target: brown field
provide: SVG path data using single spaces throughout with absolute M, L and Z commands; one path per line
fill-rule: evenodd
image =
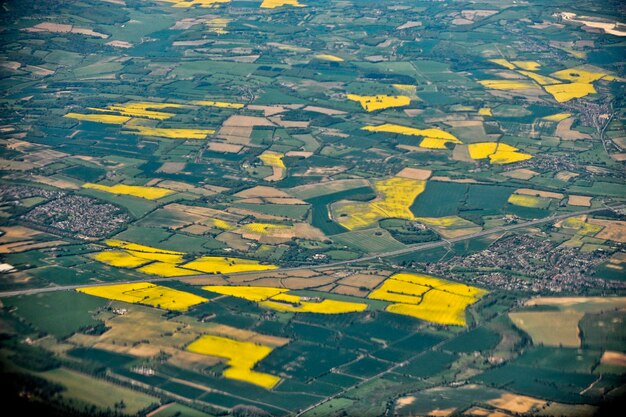
M 360 297 L 364 297 L 368 294 L 369 290 L 361 290 L 360 288 L 351 286 L 341 285 L 337 285 L 331 292 L 338 294 L 354 296 Z
M 27 171 L 33 169 L 35 165 L 27 162 L 14 160 L 8 160 L 0 157 L 0 170 L 23 171 Z
M 596 219 L 588 219 L 588 223 L 603 226 L 605 228 L 595 235 L 596 238 L 609 240 L 621 243 L 626 243 L 626 221 L 616 221 Z
M 233 195 L 240 198 L 263 197 L 288 198 L 292 197 L 286 192 L 273 187 L 263 186 L 256 186 L 239 192 Z
M 468 147 L 467 145 L 456 145 L 453 150 L 452 155 L 452 159 L 456 161 L 471 162 L 475 161 L 470 157 Z
M 614 153 L 609 155 L 615 160 L 620 162 L 622 161 L 626 161 L 626 153 Z
M 180 229 L 180 231 L 187 233 L 198 235 L 203 235 L 214 229 L 211 227 L 202 225 L 194 224 L 193 224 Z
M 406 167 L 396 174 L 397 177 L 401 177 L 406 178 L 420 180 L 427 180 L 432 174 L 432 170 L 422 169 L 416 168 Z
M 506 176 L 512 178 L 524 180 L 528 180 L 540 173 L 533 171 L 529 169 L 521 168 L 522 169 L 517 169 L 503 173 Z
M 224 140 L 230 144 L 245 145 L 249 145 L 250 139 L 252 133 L 253 127 L 239 126 L 222 126 L 217 133 L 217 137 Z M 216 142 L 210 142 L 209 145 L 212 143 L 218 143 Z
M 185 168 L 186 163 L 184 162 L 166 162 L 162 164 L 162 166 L 155 172 L 172 173 L 177 173 L 181 171 Z
M 27 251 L 35 249 L 40 249 L 59 246 L 64 245 L 69 243 L 61 240 L 55 240 L 53 241 L 40 242 L 30 241 L 26 241 L 9 243 L 0 245 L 0 253 L 15 253 Z
M 276 105 L 254 105 L 252 104 L 247 106 L 247 109 L 255 111 L 262 111 L 264 112 L 264 116 L 267 117 L 275 115 L 286 111 L 287 109 L 285 107 Z
M 622 309 L 626 308 L 626 297 L 537 297 L 526 302 L 525 305 L 530 306 L 540 305 L 557 306 L 564 308 L 572 308 L 582 304 L 582 311 L 597 312 L 607 309 L 619 308 Z
M 585 314 L 581 312 L 567 310 L 569 311 L 528 312 L 513 312 L 508 314 L 515 325 L 523 330 L 530 335 L 535 345 L 542 344 L 548 346 L 580 347 L 581 342 L 579 333 L 578 324 L 580 320 Z
M 558 123 L 556 128 L 555 135 L 556 136 L 564 140 L 572 140 L 591 139 L 591 137 L 587 134 L 576 131 L 571 129 L 572 126 L 575 120 L 574 118 L 567 118 Z
M 239 250 L 246 252 L 250 250 L 250 241 L 245 239 L 238 234 L 230 232 L 224 232 L 217 236 L 215 239 L 226 244 L 228 246 L 234 249 Z
M 44 184 L 63 189 L 67 189 L 76 190 L 81 188 L 79 184 L 65 180 L 53 177 L 45 177 L 37 175 L 33 175 L 29 178 L 36 182 Z
M 617 366 L 626 367 L 626 354 L 621 352 L 605 351 L 601 358 L 601 363 L 604 364 Z
M 251 128 L 257 126 L 275 126 L 272 122 L 263 117 L 252 116 L 232 115 L 223 123 L 223 127 L 247 127 Z
M 343 285 L 357 287 L 364 287 L 372 290 L 388 277 L 378 275 L 362 274 L 355 274 L 342 279 L 338 283 Z
M 546 198 L 560 199 L 564 198 L 564 195 L 560 193 L 551 192 L 531 189 L 525 188 L 521 188 L 523 189 L 517 189 L 515 192 L 516 194 L 534 196 L 538 196 Z
M 269 120 L 274 123 L 282 127 L 289 128 L 307 128 L 311 122 L 307 121 L 293 121 L 283 120 L 281 116 L 275 116 L 273 117 L 269 117 Z
M 179 281 L 192 285 L 198 285 L 196 286 L 205 285 L 225 285 L 229 283 L 223 278 L 219 276 L 200 276 L 198 277 L 188 277 L 179 279 Z
M 305 151 L 289 151 L 284 155 L 288 156 L 301 157 L 308 158 L 313 155 L 313 152 Z
M 586 196 L 570 195 L 568 199 L 568 205 L 579 206 L 587 207 L 591 207 L 591 201 L 593 197 Z
M 320 183 L 315 183 L 298 186 L 289 189 L 290 194 L 298 198 L 305 199 L 330 194 L 341 191 L 368 186 L 369 186 L 369 182 L 364 179 L 347 179 L 345 180 L 328 181 Z
M 217 142 L 209 142 L 207 148 L 211 151 L 223 153 L 239 153 L 243 148 L 243 146 L 238 144 Z M 221 134 L 222 130 L 220 130 L 219 136 L 231 142 L 235 142 L 241 138 L 243 144 L 247 144 L 249 141 L 249 135 L 244 137 L 240 137 L 230 136 L 226 137 Z
M 25 31 L 32 32 L 41 32 L 64 33 L 70 33 L 81 34 L 89 36 L 97 37 L 103 39 L 107 39 L 109 35 L 93 31 L 92 29 L 87 28 L 75 27 L 71 25 L 64 24 L 60 24 L 48 22 L 44 22 L 36 25 L 32 27 L 24 29 Z
M 234 215 L 238 215 L 242 217 L 249 216 L 255 217 L 258 220 L 270 220 L 281 221 L 285 219 L 283 217 L 267 214 L 251 210 L 240 208 L 234 207 L 230 207 L 225 210 L 229 213 Z
M 527 413 L 535 409 L 541 408 L 546 405 L 546 402 L 542 400 L 530 397 L 508 393 L 504 393 L 500 398 L 494 399 L 487 402 L 489 404 L 495 407 L 515 413 Z
M 108 42 L 105 44 L 115 47 L 123 48 L 126 49 L 134 47 L 132 46 L 134 45 L 130 43 L 125 41 L 115 40 L 113 41 Z
M 581 174 L 571 172 L 569 171 L 562 171 L 558 173 L 557 173 L 555 177 L 557 179 L 563 181 L 567 181 L 580 175 Z

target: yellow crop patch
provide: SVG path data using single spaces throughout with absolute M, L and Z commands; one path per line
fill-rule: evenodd
M 305 5 L 298 2 L 300 1 L 297 0 L 263 0 L 263 1 L 260 7 L 263 8 L 269 8 L 271 9 L 287 5 L 295 7 L 305 7 Z
M 232 224 L 226 221 L 220 219 L 214 218 L 210 218 L 205 221 L 211 224 L 211 226 L 212 226 L 218 229 L 225 230 L 231 230 L 235 228 Z
M 240 298 L 243 298 L 250 301 L 264 301 L 279 294 L 289 291 L 288 289 L 282 288 L 266 287 L 244 286 L 206 286 L 202 288 L 208 291 Z
M 442 228 L 461 228 L 476 227 L 476 225 L 468 220 L 462 218 L 458 216 L 447 216 L 443 217 L 419 217 L 415 219 L 420 222 L 433 227 Z
M 132 251 L 151 253 L 171 254 L 178 255 L 182 255 L 184 252 L 173 251 L 161 249 L 144 245 L 137 244 L 125 241 L 113 239 L 105 240 L 105 244 L 109 246 Z
M 266 264 L 260 264 L 260 262 L 255 260 L 249 260 L 237 258 L 232 258 L 213 256 L 204 256 L 181 266 L 184 268 L 209 273 L 213 273 L 222 274 L 252 271 L 270 270 L 278 268 L 276 265 Z
M 550 77 L 535 73 L 527 71 L 517 71 L 521 74 L 526 76 L 541 85 L 555 84 L 561 82 L 558 80 Z
M 544 120 L 553 121 L 561 121 L 568 118 L 572 116 L 572 114 L 570 113 L 559 113 L 552 115 L 543 117 Z
M 333 62 L 342 62 L 345 60 L 342 58 L 334 55 L 326 54 L 317 54 L 316 53 L 315 58 L 322 60 Z
M 549 85 L 544 87 L 545 90 L 554 97 L 557 102 L 566 102 L 573 99 L 583 97 L 596 92 L 594 85 L 580 82 L 572 82 L 574 83 Z
M 280 381 L 279 377 L 269 374 L 253 371 L 252 368 L 260 361 L 272 352 L 273 348 L 269 346 L 261 345 L 249 342 L 244 342 L 218 336 L 209 335 L 205 335 L 190 344 L 187 348 L 188 351 L 200 354 L 214 356 L 227 359 L 228 368 L 223 373 L 224 377 L 241 381 L 257 385 L 267 389 L 271 389 Z
M 572 217 L 562 221 L 559 225 L 561 228 L 572 229 L 577 230 L 577 234 L 583 236 L 593 236 L 602 230 L 604 226 L 587 223 L 584 218 L 578 217 Z
M 492 109 L 490 108 L 480 108 L 478 114 L 482 116 L 493 116 Z
M 242 226 L 241 229 L 243 232 L 256 234 L 263 235 L 270 235 L 291 230 L 292 228 L 291 226 L 279 224 L 261 223 L 251 223 Z
M 475 143 L 467 145 L 471 159 L 482 159 L 489 158 L 491 163 L 498 164 L 506 164 L 526 160 L 532 158 L 532 155 L 519 152 L 519 149 L 510 145 L 504 143 L 490 142 L 484 142 L 480 143 Z
M 525 195 L 513 194 L 509 196 L 508 201 L 511 204 L 524 207 L 535 208 L 541 207 L 545 205 L 545 200 L 540 197 Z
M 91 256 L 98 261 L 114 267 L 131 268 L 135 268 L 145 264 L 150 261 L 148 260 L 134 256 L 129 253 L 122 251 L 102 251 Z
M 155 111 L 154 110 L 158 110 L 170 108 L 184 108 L 188 107 L 187 105 L 172 103 L 144 102 L 131 102 L 127 103 L 107 106 L 106 108 L 89 108 L 89 110 L 104 112 L 114 112 L 125 116 L 145 118 L 162 120 L 170 118 L 175 114 L 167 112 Z
M 499 90 L 523 90 L 530 89 L 538 87 L 534 82 L 525 80 L 483 80 L 478 82 L 487 88 Z
M 578 83 L 582 83 L 587 84 L 604 78 L 607 74 L 603 72 L 598 72 L 586 70 L 579 68 L 571 68 L 558 71 L 551 74 L 551 76 L 559 79 Z
M 210 129 L 198 129 L 176 128 L 155 128 L 143 126 L 133 126 L 131 131 L 124 131 L 126 133 L 144 136 L 153 136 L 171 139 L 196 139 L 201 140 L 206 138 L 210 134 L 215 133 L 215 131 Z
M 517 69 L 516 68 L 516 66 L 512 63 L 505 59 L 490 59 L 490 62 L 492 62 L 511 70 Z
M 397 177 L 387 179 L 374 181 L 374 187 L 379 197 L 370 202 L 349 202 L 345 204 L 337 205 L 335 211 L 335 217 L 338 222 L 345 227 L 350 230 L 372 226 L 380 219 L 387 218 L 397 218 L 411 220 L 415 219 L 410 207 L 417 196 L 423 192 L 426 185 L 426 181 Z
M 94 122 L 108 124 L 121 124 L 125 123 L 130 120 L 130 117 L 117 115 L 103 114 L 89 114 L 71 113 L 67 113 L 64 117 L 82 121 Z
M 257 302 L 262 306 L 271 309 L 285 312 L 306 313 L 329 314 L 338 314 L 363 311 L 367 308 L 367 304 L 333 300 L 297 296 L 297 295 L 285 294 L 290 290 L 283 288 L 268 287 L 226 286 L 204 286 L 205 290 Z
M 261 306 L 279 311 L 301 313 L 334 314 L 339 314 L 364 311 L 367 307 L 367 304 L 333 300 L 328 299 L 308 301 L 308 298 L 285 294 L 280 294 L 260 303 Z
M 213 101 L 199 100 L 197 101 L 192 101 L 191 104 L 201 106 L 215 107 L 222 108 L 240 109 L 244 107 L 244 104 L 227 102 Z
M 441 324 L 465 326 L 465 309 L 488 292 L 479 288 L 441 279 L 426 275 L 407 273 L 399 273 L 385 280 L 381 286 L 369 294 L 368 298 L 393 302 L 385 310 L 394 313 L 412 316 L 423 320 Z
M 537 71 L 541 66 L 541 64 L 535 61 L 512 61 L 512 65 L 513 64 L 519 68 L 529 71 Z
M 395 107 L 400 107 L 409 105 L 411 100 L 409 96 L 390 96 L 386 95 L 364 96 L 349 94 L 346 97 L 350 100 L 359 102 L 364 109 L 369 112 Z
M 423 137 L 424 138 L 420 143 L 420 147 L 426 148 L 445 149 L 447 143 L 461 144 L 462 142 L 452 134 L 437 128 L 418 129 L 394 124 L 382 124 L 384 125 L 372 126 L 366 126 L 361 129 L 372 132 L 381 132 Z
M 266 151 L 258 157 L 266 165 L 272 167 L 284 169 L 286 168 L 282 159 L 284 156 L 284 154 L 271 151 Z
M 406 84 L 392 84 L 392 87 L 402 94 L 407 96 L 411 98 L 412 99 L 418 99 L 417 94 L 417 87 L 416 85 Z
M 91 183 L 86 183 L 81 187 L 85 188 L 98 190 L 113 194 L 125 195 L 129 195 L 146 199 L 151 200 L 159 199 L 174 193 L 174 191 L 157 187 L 136 186 L 132 186 L 121 184 L 117 184 L 113 186 L 109 186 Z
M 91 295 L 114 300 L 148 305 L 164 309 L 182 311 L 186 310 L 190 307 L 208 301 L 207 299 L 193 294 L 178 290 L 145 282 L 137 282 L 137 283 L 87 287 L 77 289 L 76 291 Z

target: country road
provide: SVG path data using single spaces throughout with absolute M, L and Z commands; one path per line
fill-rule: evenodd
M 304 265 L 295 267 L 279 268 L 271 271 L 280 272 L 286 272 L 309 268 L 324 269 L 347 265 L 405 254 L 449 245 L 458 242 L 490 235 L 496 233 L 501 233 L 545 223 L 553 222 L 567 218 L 605 210 L 609 209 L 614 210 L 625 209 L 626 205 L 608 206 L 557 215 L 553 215 L 548 217 L 510 225 L 497 227 L 461 237 L 413 245 L 397 250 L 370 255 L 355 259 L 335 262 L 326 264 Z M 55 286 L 0 292 L 0 298 L 10 297 L 20 295 L 29 295 L 50 292 L 72 290 L 84 287 L 103 286 L 112 284 L 110 281 L 105 283 L 95 283 L 76 285 Z M 180 278 L 190 279 L 209 276 L 209 274 L 200 274 L 195 276 L 173 277 L 158 277 L 142 279 L 141 282 L 151 282 L 155 283 L 179 280 Z M 223 276 L 239 276 L 250 275 L 259 273 L 259 271 L 250 271 L 248 272 L 233 273 Z M 138 280 L 131 281 L 120 281 L 115 284 L 131 283 Z

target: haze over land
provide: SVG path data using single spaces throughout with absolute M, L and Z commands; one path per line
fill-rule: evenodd
M 0 63 L 1 103 L 0 142 L 0 374 L 7 402 L 26 413 L 55 416 L 307 416 L 605 416 L 622 407 L 626 380 L 626 205 L 624 104 L 625 8 L 619 1 L 556 1 L 190 0 L 117 0 L 41 1 L 3 2 Z

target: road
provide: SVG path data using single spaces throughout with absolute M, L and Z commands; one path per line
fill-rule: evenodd
M 575 212 L 549 216 L 549 217 L 489 229 L 469 235 L 450 239 L 413 245 L 397 250 L 370 255 L 351 260 L 332 262 L 327 264 L 305 265 L 295 267 L 279 268 L 272 271 L 279 272 L 288 272 L 308 268 L 325 269 L 353 264 L 395 256 L 449 245 L 458 242 L 528 227 L 546 223 L 558 221 L 566 218 L 588 214 L 609 209 L 617 210 L 626 208 L 626 205 L 618 205 L 614 206 L 608 206 Z M 77 285 L 53 286 L 20 290 L 0 292 L 0 298 L 10 297 L 20 295 L 28 295 L 51 292 L 71 290 L 87 287 L 111 285 L 110 281 L 105 283 L 96 283 Z M 143 279 L 142 282 L 150 282 L 154 283 L 172 281 L 178 280 L 182 278 L 190 279 L 210 276 L 205 274 L 181 277 L 156 277 Z M 257 274 L 260 271 L 252 271 L 228 274 L 227 277 Z M 131 281 L 119 281 L 115 284 L 131 283 L 137 280 Z

